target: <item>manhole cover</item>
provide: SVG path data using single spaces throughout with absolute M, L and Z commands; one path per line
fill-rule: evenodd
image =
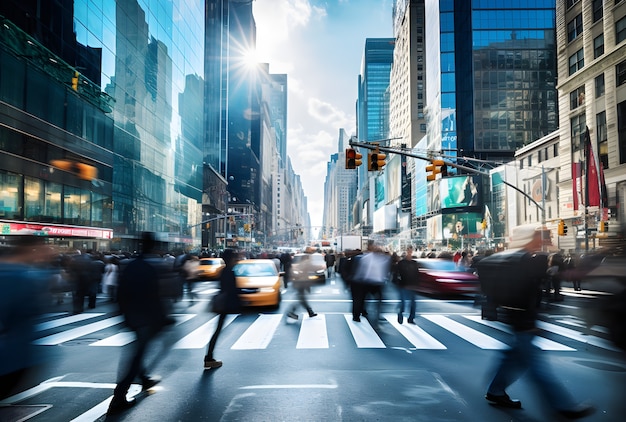
M 21 422 L 26 421 L 31 418 L 43 412 L 52 407 L 52 405 L 11 405 L 7 406 L 0 406 L 0 421 L 8 421 Z

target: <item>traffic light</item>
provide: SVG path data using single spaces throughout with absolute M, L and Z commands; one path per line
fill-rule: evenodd
M 386 160 L 386 155 L 381 153 L 377 150 L 368 154 L 368 171 L 377 171 L 382 170 L 386 163 L 385 158 Z
M 358 153 L 355 149 L 351 148 L 347 148 L 345 151 L 345 169 L 354 169 L 362 164 L 362 154 Z
M 564 220 L 559 220 L 557 233 L 558 233 L 559 236 L 563 236 L 567 235 L 568 229 L 567 225 L 565 224 Z
M 78 89 L 79 76 L 79 72 L 77 71 L 75 71 L 71 81 L 72 87 L 76 92 Z
M 97 167 L 84 163 L 70 160 L 60 159 L 58 160 L 51 160 L 50 164 L 61 169 L 69 172 L 77 176 L 78 178 L 91 181 L 97 178 Z
M 205 229 L 210 229 L 211 225 L 210 222 L 207 222 L 205 226 L 207 228 Z
M 427 181 L 432 181 L 436 180 L 437 174 L 441 173 L 443 176 L 447 176 L 447 164 L 442 160 L 430 160 L 431 164 L 426 166 L 427 176 Z

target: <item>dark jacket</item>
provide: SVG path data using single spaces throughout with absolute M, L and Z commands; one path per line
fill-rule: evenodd
M 410 286 L 414 287 L 418 285 L 419 277 L 419 271 L 417 262 L 412 259 L 402 259 L 396 263 L 397 282 L 398 286 L 405 288 Z
M 542 283 L 547 269 L 547 255 L 540 253 L 532 253 L 522 250 L 511 250 L 494 254 L 481 260 L 477 266 L 482 291 L 490 301 L 503 310 L 503 320 L 512 326 L 513 330 L 520 331 L 534 329 L 537 315 Z
M 220 279 L 220 295 L 223 295 L 223 301 L 221 305 L 223 305 L 223 311 L 220 313 L 232 314 L 241 312 L 242 305 L 238 293 L 235 274 L 232 267 L 227 267 L 221 272 Z
M 147 326 L 160 326 L 164 324 L 166 320 L 166 313 L 159 294 L 159 276 L 155 267 L 148 262 L 146 256 L 142 255 L 128 263 L 120 275 L 118 290 L 118 300 L 121 311 L 125 318 L 126 324 L 130 327 L 134 329 Z

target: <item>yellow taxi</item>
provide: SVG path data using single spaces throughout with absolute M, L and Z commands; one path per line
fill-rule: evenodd
M 224 267 L 225 267 L 225 261 L 221 258 L 200 258 L 199 263 L 197 267 L 196 278 L 199 280 L 218 280 Z
M 270 306 L 278 308 L 281 300 L 281 290 L 282 282 L 281 275 L 274 261 L 269 259 L 250 259 L 240 261 L 235 265 L 233 269 L 236 279 L 236 284 L 241 302 L 243 306 Z

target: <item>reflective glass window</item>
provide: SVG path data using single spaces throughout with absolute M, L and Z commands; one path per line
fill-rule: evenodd
M 0 218 L 15 220 L 21 220 L 20 209 L 22 208 L 20 205 L 20 201 L 22 193 L 22 178 L 20 175 L 4 171 L 0 171 Z
M 625 83 L 626 81 L 626 61 L 623 61 L 617 65 L 616 66 L 616 76 L 617 86 L 619 86 Z
M 586 120 L 584 112 L 583 114 L 575 116 L 570 119 L 571 139 L 572 147 L 573 151 L 578 151 L 584 143 L 584 135 L 586 128 Z
M 603 0 L 593 0 L 592 9 L 593 7 L 593 22 L 597 22 L 599 20 L 603 18 Z
M 599 75 L 594 79 L 595 87 L 595 97 L 598 98 L 605 94 L 605 82 L 604 73 L 603 73 Z
M 41 221 L 44 211 L 45 204 L 44 201 L 44 191 L 43 182 L 39 179 L 28 177 L 24 177 L 24 219 L 27 221 Z
M 600 57 L 600 56 L 604 54 L 604 34 L 601 34 L 595 38 L 594 39 L 594 58 Z
M 618 44 L 626 39 L 626 17 L 624 17 L 617 21 L 615 25 L 616 31 L 616 44 Z
M 577 38 L 581 34 L 583 29 L 582 18 L 582 14 L 583 13 L 579 14 L 567 24 L 568 38 L 568 42 L 570 42 Z
M 585 98 L 585 88 L 586 87 L 582 86 L 575 90 L 570 93 L 570 109 L 575 109 L 580 106 L 584 104 Z
M 569 74 L 571 75 L 584 67 L 584 55 L 583 50 L 582 48 L 569 57 Z
M 602 164 L 603 168 L 608 168 L 608 139 L 606 117 L 606 112 L 602 111 L 596 115 L 596 137 L 598 149 L 598 156 L 599 160 Z
M 62 222 L 62 185 L 60 184 L 50 182 L 46 182 L 45 187 L 45 222 L 60 223 Z

